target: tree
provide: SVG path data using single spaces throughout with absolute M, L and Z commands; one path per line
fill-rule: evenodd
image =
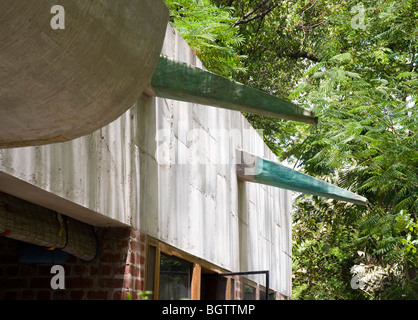
M 302 171 L 358 193 L 370 199 L 366 208 L 315 197 L 299 196 L 295 203 L 293 239 L 294 275 L 294 298 L 307 299 L 416 299 L 418 295 L 418 280 L 416 273 L 418 266 L 418 229 L 417 225 L 418 205 L 418 75 L 417 71 L 418 57 L 418 4 L 415 0 L 387 1 L 307 0 L 290 1 L 280 0 L 212 0 L 214 6 L 232 6 L 235 17 L 229 27 L 243 39 L 240 43 L 230 44 L 238 54 L 246 57 L 241 68 L 230 74 L 234 79 L 265 91 L 292 100 L 298 104 L 315 110 L 320 120 L 317 126 L 313 126 L 252 115 L 246 115 L 253 125 L 264 130 L 264 140 L 277 155 Z M 352 279 L 362 279 L 362 286 L 353 284 Z
M 240 31 L 234 25 L 237 20 L 233 15 L 234 11 L 233 8 L 226 6 L 216 6 L 212 4 L 210 0 L 165 0 L 170 9 L 170 19 L 173 25 L 179 32 L 192 49 L 203 62 L 206 68 L 213 72 L 226 77 L 231 77 L 233 73 L 244 71 L 243 62 L 245 56 L 238 53 L 237 48 L 243 44 L 244 38 L 238 31 Z

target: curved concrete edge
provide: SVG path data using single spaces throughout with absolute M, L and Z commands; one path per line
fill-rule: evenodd
M 2 48 L 0 52 L 0 148 L 8 148 L 41 145 L 67 141 L 94 132 L 118 118 L 137 101 L 150 82 L 161 52 L 169 15 L 168 9 L 163 0 L 106 0 L 84 1 L 63 0 L 59 1 L 65 21 L 64 29 L 54 29 L 51 24 L 56 14 L 51 10 L 57 3 L 53 0 L 2 0 L 0 4 L 0 37 L 2 41 Z

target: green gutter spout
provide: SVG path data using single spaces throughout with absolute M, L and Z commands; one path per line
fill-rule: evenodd
M 199 68 L 195 67 L 160 56 L 157 68 L 152 77 L 151 88 L 148 89 L 148 94 L 160 97 L 218 107 L 237 111 L 250 113 L 313 124 L 317 124 L 317 118 L 312 110 L 306 109 L 287 101 L 242 84 L 235 82 Z
M 237 175 L 240 180 L 263 184 L 312 195 L 320 196 L 361 205 L 367 205 L 367 199 L 349 191 L 289 168 L 277 163 L 248 153 L 237 149 L 237 157 L 238 161 L 237 168 Z

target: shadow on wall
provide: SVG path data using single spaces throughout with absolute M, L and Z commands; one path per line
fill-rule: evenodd
M 0 300 L 116 300 L 125 299 L 128 292 L 136 293 L 144 290 L 145 272 L 146 236 L 133 229 L 123 228 L 102 228 L 97 230 L 99 245 L 99 253 L 97 258 L 90 262 L 83 261 L 71 255 L 62 265 L 65 272 L 65 289 L 55 290 L 51 288 L 51 280 L 54 275 L 50 273 L 53 263 L 28 263 L 19 261 L 19 255 L 24 243 L 19 241 L 0 236 L 0 296 Z

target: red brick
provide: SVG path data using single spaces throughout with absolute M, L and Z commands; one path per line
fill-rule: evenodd
M 137 241 L 133 240 L 130 243 L 130 249 L 134 252 L 139 252 L 141 249 L 141 243 Z
M 35 298 L 35 292 L 32 290 L 26 290 L 22 291 L 22 299 L 25 300 L 34 300 Z
M 106 253 L 100 257 L 100 261 L 103 262 L 117 262 L 121 261 L 121 254 L 119 253 Z
M 131 275 L 131 276 L 135 277 L 139 277 L 140 273 L 140 269 L 135 266 L 130 265 L 132 266 L 129 267 L 129 271 Z
M 84 291 L 80 290 L 74 290 L 72 291 L 71 291 L 70 295 L 70 299 L 73 300 L 82 300 L 84 297 Z
M 139 265 L 144 265 L 146 260 L 144 255 L 140 254 L 139 253 L 139 257 L 137 257 L 137 263 L 141 264 Z
M 51 289 L 51 285 L 50 283 L 53 276 L 52 274 L 51 277 L 40 277 L 32 278 L 30 281 L 30 288 L 37 289 Z
M 122 288 L 123 284 L 123 279 L 115 279 L 111 278 L 113 279 L 99 279 L 98 283 L 100 288 Z
M 70 291 L 68 290 L 54 290 L 52 294 L 52 299 L 57 300 L 68 300 L 69 298 Z
M 87 274 L 87 266 L 85 265 L 77 265 L 73 266 L 73 271 L 72 275 L 82 275 Z
M 13 289 L 17 289 L 26 288 L 28 282 L 21 278 L 6 278 L 5 280 L 1 282 L 1 287 L 4 288 Z
M 6 274 L 9 276 L 17 276 L 19 272 L 19 267 L 17 266 L 8 266 L 6 269 Z
M 118 290 L 114 292 L 112 298 L 114 300 L 122 300 L 122 291 L 120 290 Z
M 53 265 L 42 265 L 38 264 L 38 268 L 37 273 L 38 276 L 49 276 L 51 274 L 52 277 L 54 275 L 50 273 L 52 266 Z
M 99 273 L 99 268 L 96 266 L 90 266 L 90 275 L 98 275 Z
M 35 264 L 21 264 L 21 268 L 20 266 L 21 271 L 21 275 L 33 275 L 37 273 L 37 269 Z
M 139 291 L 144 291 L 145 285 L 144 286 L 144 281 L 142 280 L 137 280 L 139 279 L 135 280 L 134 284 L 134 288 Z
M 131 252 L 129 252 L 127 256 L 126 264 L 135 264 L 135 253 Z
M 4 300 L 17 300 L 17 292 L 6 292 L 4 296 Z
M 1 262 L 4 263 L 18 263 L 18 257 L 17 255 L 5 254 L 1 254 L 0 259 Z
M 129 243 L 127 240 L 121 240 L 117 242 L 116 247 L 119 250 L 124 249 L 128 247 Z
M 131 229 L 129 228 L 105 228 L 108 230 L 103 230 L 106 232 L 102 233 L 102 238 L 105 239 L 117 239 L 117 238 L 121 239 L 125 238 L 129 238 L 131 231 Z
M 105 264 L 107 265 L 102 265 L 101 268 L 101 275 L 111 275 L 112 271 L 112 266 L 110 265 Z
M 108 241 L 101 243 L 100 246 L 102 250 L 102 251 L 106 252 L 109 251 L 113 251 L 113 243 L 111 241 Z
M 94 283 L 94 280 L 89 278 L 75 278 L 69 277 L 71 278 L 66 279 L 66 288 L 70 289 L 75 288 L 79 289 L 82 288 L 92 288 Z
M 126 271 L 125 271 L 127 267 L 126 265 L 122 265 L 124 266 L 114 268 L 114 270 L 113 275 L 117 276 L 117 275 L 121 276 L 119 275 L 124 275 Z
M 41 291 L 37 292 L 37 296 L 36 299 L 39 300 L 50 300 L 51 298 L 51 292 L 53 292 L 53 290 L 49 291 Z
M 87 294 L 87 299 L 96 300 L 104 300 L 108 299 L 109 293 L 108 295 L 108 291 L 88 291 Z

